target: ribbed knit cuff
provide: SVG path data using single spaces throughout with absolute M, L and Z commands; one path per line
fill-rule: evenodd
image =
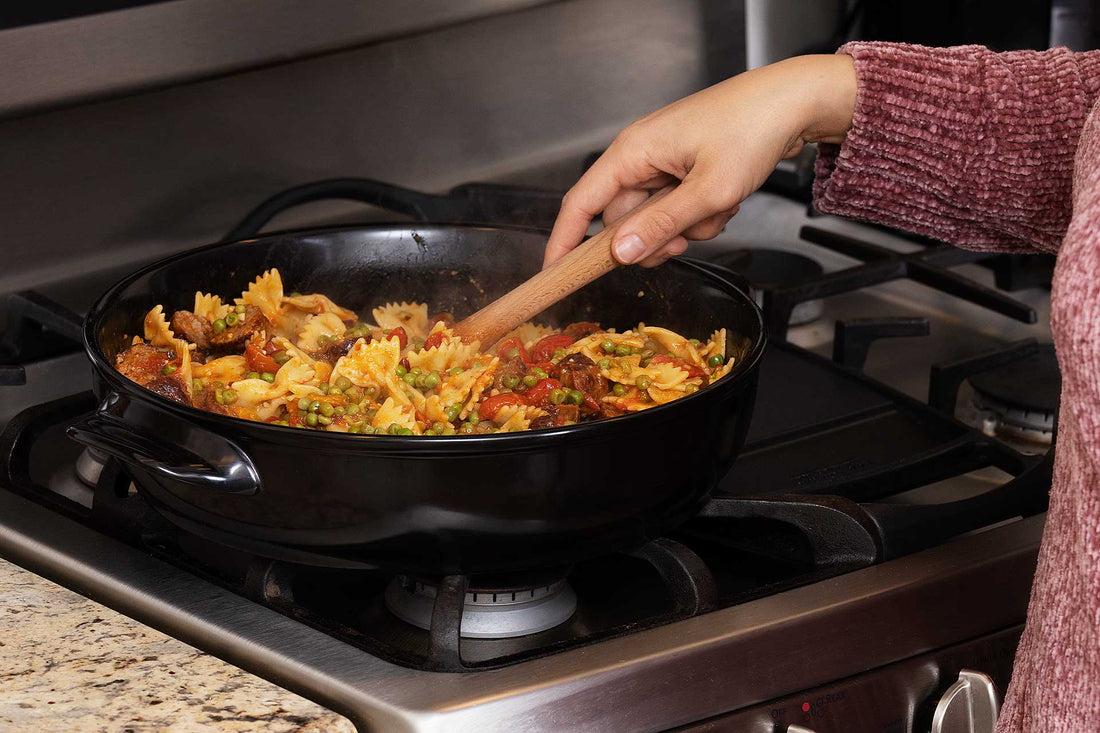
M 995 53 L 977 45 L 935 49 L 906 44 L 856 42 L 838 50 L 854 57 L 858 83 L 853 125 L 842 145 L 821 145 L 816 167 L 815 204 L 820 211 L 889 225 L 970 248 L 991 250 L 1056 249 L 1069 222 L 1074 154 L 1083 124 L 1096 96 L 1098 56 L 1065 51 Z

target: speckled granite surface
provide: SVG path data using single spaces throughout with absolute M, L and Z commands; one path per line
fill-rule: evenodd
M 355 729 L 346 718 L 0 559 L 0 731 L 144 733 L 148 731 L 235 731 L 352 733 Z

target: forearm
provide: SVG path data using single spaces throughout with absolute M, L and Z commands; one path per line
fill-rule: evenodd
M 937 49 L 882 43 L 856 43 L 841 49 L 855 59 L 857 90 L 851 128 L 840 145 L 822 144 L 817 167 L 814 204 L 823 212 L 875 221 L 971 248 L 997 250 L 1056 249 L 1068 224 L 1071 205 L 1073 160 L 1083 123 L 1100 91 L 1100 52 L 1076 54 L 1066 51 L 994 53 L 978 46 Z

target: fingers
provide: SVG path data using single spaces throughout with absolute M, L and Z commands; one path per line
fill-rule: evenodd
M 682 236 L 675 237 L 654 253 L 649 255 L 638 263 L 640 266 L 649 268 L 658 266 L 664 263 L 673 257 L 684 253 L 688 247 L 688 241 Z
M 612 162 L 605 153 L 593 165 L 565 195 L 545 251 L 543 267 L 547 266 L 574 248 L 584 236 L 593 218 L 605 209 L 622 187 L 614 173 Z
M 705 177 L 695 175 L 694 171 L 681 184 L 661 199 L 628 218 L 618 229 L 612 247 L 613 254 L 622 264 L 634 264 L 645 260 L 656 253 L 675 238 L 695 225 L 733 208 L 735 201 L 727 201 L 711 183 L 704 183 Z
M 686 230 L 683 234 L 686 239 L 696 241 L 703 241 L 712 239 L 720 234 L 728 223 L 739 210 L 739 206 L 735 206 L 730 209 L 718 213 L 699 222 Z
M 617 221 L 646 200 L 650 194 L 648 190 L 634 189 L 626 189 L 619 192 L 605 208 L 603 214 L 603 220 L 606 225 Z

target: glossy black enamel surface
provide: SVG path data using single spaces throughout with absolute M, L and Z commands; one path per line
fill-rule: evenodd
M 695 514 L 730 467 L 744 439 L 755 396 L 756 367 L 763 349 L 761 314 L 751 299 L 723 278 L 692 262 L 672 262 L 658 269 L 625 268 L 608 275 L 551 309 L 546 319 L 563 325 L 574 320 L 593 320 L 625 330 L 641 320 L 702 339 L 721 326 L 731 332 L 730 349 L 742 362 L 732 375 L 691 396 L 639 414 L 571 427 L 505 435 L 433 437 L 357 436 L 315 432 L 232 419 L 172 403 L 126 380 L 113 369 L 113 358 L 139 328 L 146 310 L 160 302 L 168 312 L 191 306 L 195 289 L 231 295 L 268 267 L 279 267 L 286 291 L 321 292 L 369 317 L 369 307 L 393 300 L 421 300 L 462 317 L 495 298 L 538 270 L 545 234 L 519 230 L 427 225 L 413 229 L 394 226 L 286 234 L 195 250 L 138 272 L 109 291 L 88 314 L 85 337 L 103 407 L 95 418 L 73 427 L 74 436 L 122 459 L 141 490 L 166 516 L 194 531 L 271 556 L 333 566 L 381 567 L 391 571 L 428 573 L 483 572 L 558 565 L 655 538 Z

